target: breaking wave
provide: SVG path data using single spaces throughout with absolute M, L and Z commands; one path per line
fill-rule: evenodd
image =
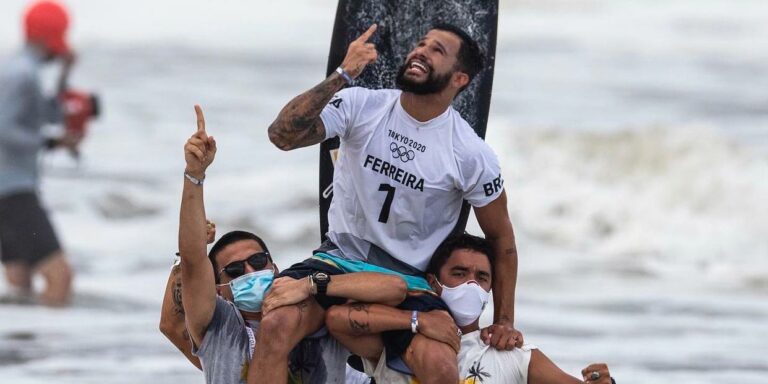
M 768 172 L 768 157 L 743 144 L 731 141 L 714 130 L 698 126 L 676 126 L 600 133 L 553 130 L 528 130 L 490 129 L 506 137 L 488 137 L 500 154 L 505 173 L 511 214 L 519 231 L 543 241 L 581 251 L 586 259 L 620 270 L 637 271 L 653 275 L 694 276 L 730 280 L 740 284 L 768 286 Z

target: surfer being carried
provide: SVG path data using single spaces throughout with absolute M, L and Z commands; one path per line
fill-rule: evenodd
M 434 27 L 418 41 L 400 69 L 397 79 L 398 89 L 373 90 L 357 87 L 347 88 L 378 55 L 374 44 L 369 42 L 377 27 L 373 25 L 350 45 L 341 66 L 321 83 L 290 101 L 269 128 L 269 138 L 279 149 L 290 150 L 315 144 L 339 136 L 341 143 L 333 183 L 333 199 L 328 214 L 329 224 L 328 239 L 312 257 L 282 273 L 295 279 L 291 284 L 284 284 L 281 295 L 288 296 L 290 291 L 303 292 L 310 283 L 323 297 L 327 283 L 337 277 L 326 273 L 314 273 L 312 267 L 319 264 L 332 265 L 346 273 L 360 271 L 382 271 L 399 274 L 407 281 L 411 294 L 397 307 L 403 310 L 425 312 L 449 309 L 424 279 L 424 271 L 434 250 L 452 232 L 458 220 L 463 199 L 472 205 L 481 228 L 499 256 L 494 263 L 494 324 L 480 331 L 483 341 L 498 349 L 510 350 L 523 344 L 522 334 L 514 328 L 514 302 L 517 271 L 517 252 L 498 160 L 495 154 L 451 105 L 453 100 L 483 68 L 483 56 L 476 42 L 462 30 L 452 25 L 442 24 Z M 259 338 L 249 374 L 249 382 L 285 382 L 284 361 L 292 346 L 289 342 L 262 346 L 267 340 L 294 340 L 316 330 L 315 320 L 303 313 L 293 300 L 274 300 L 269 312 L 265 312 L 260 332 L 278 337 Z M 393 364 L 410 370 L 424 383 L 457 382 L 458 326 L 446 316 L 447 325 L 456 333 L 455 340 L 448 342 L 436 340 L 416 331 L 398 331 L 383 340 Z M 267 296 L 276 295 L 274 288 Z

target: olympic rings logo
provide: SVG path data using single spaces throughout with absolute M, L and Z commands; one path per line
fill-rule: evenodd
M 414 159 L 415 158 L 415 154 L 413 150 L 409 150 L 404 146 L 398 146 L 397 143 L 391 142 L 390 149 L 395 159 L 399 159 L 404 163 Z

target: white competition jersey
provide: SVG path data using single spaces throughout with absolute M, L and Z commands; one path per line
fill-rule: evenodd
M 490 148 L 474 131 L 455 109 L 450 107 L 441 115 L 426 122 L 418 122 L 401 107 L 399 90 L 372 90 L 356 87 L 339 91 L 321 113 L 327 138 L 339 136 L 340 140 L 340 154 L 335 164 L 332 202 L 328 213 L 329 227 L 328 238 L 339 247 L 345 258 L 366 260 L 370 257 L 372 243 L 393 257 L 421 271 L 425 269 L 434 250 L 451 232 L 458 220 L 463 198 L 476 207 L 486 206 L 501 194 L 503 186 L 498 159 Z
M 522 348 L 518 348 L 508 351 L 501 351 L 484 344 L 480 336 L 481 330 L 462 335 L 458 360 L 460 379 L 460 383 L 465 384 L 526 384 L 528 380 L 528 372 L 531 356 L 531 352 L 536 346 L 525 344 Z M 376 364 L 369 360 L 363 359 L 364 366 L 366 373 L 374 378 L 378 383 L 399 384 L 419 384 L 418 380 L 414 377 L 389 368 L 386 363 L 386 352 L 384 351 Z

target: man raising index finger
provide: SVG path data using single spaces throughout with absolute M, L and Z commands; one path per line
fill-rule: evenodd
M 325 130 L 320 115 L 323 108 L 330 100 L 334 93 L 340 90 L 345 84 L 353 82 L 362 72 L 366 66 L 374 62 L 378 56 L 374 44 L 367 42 L 376 30 L 378 25 L 374 24 L 370 28 L 354 41 L 350 45 L 341 66 L 325 80 L 313 88 L 293 99 L 280 113 L 277 118 L 268 129 L 270 141 L 282 150 L 289 150 L 319 143 L 325 139 Z
M 377 29 L 377 25 L 373 24 L 360 36 L 354 41 L 350 45 L 347 56 L 340 67 L 341 70 L 337 72 L 348 82 L 360 75 L 365 67 L 374 62 L 378 58 L 374 43 L 367 43 Z

